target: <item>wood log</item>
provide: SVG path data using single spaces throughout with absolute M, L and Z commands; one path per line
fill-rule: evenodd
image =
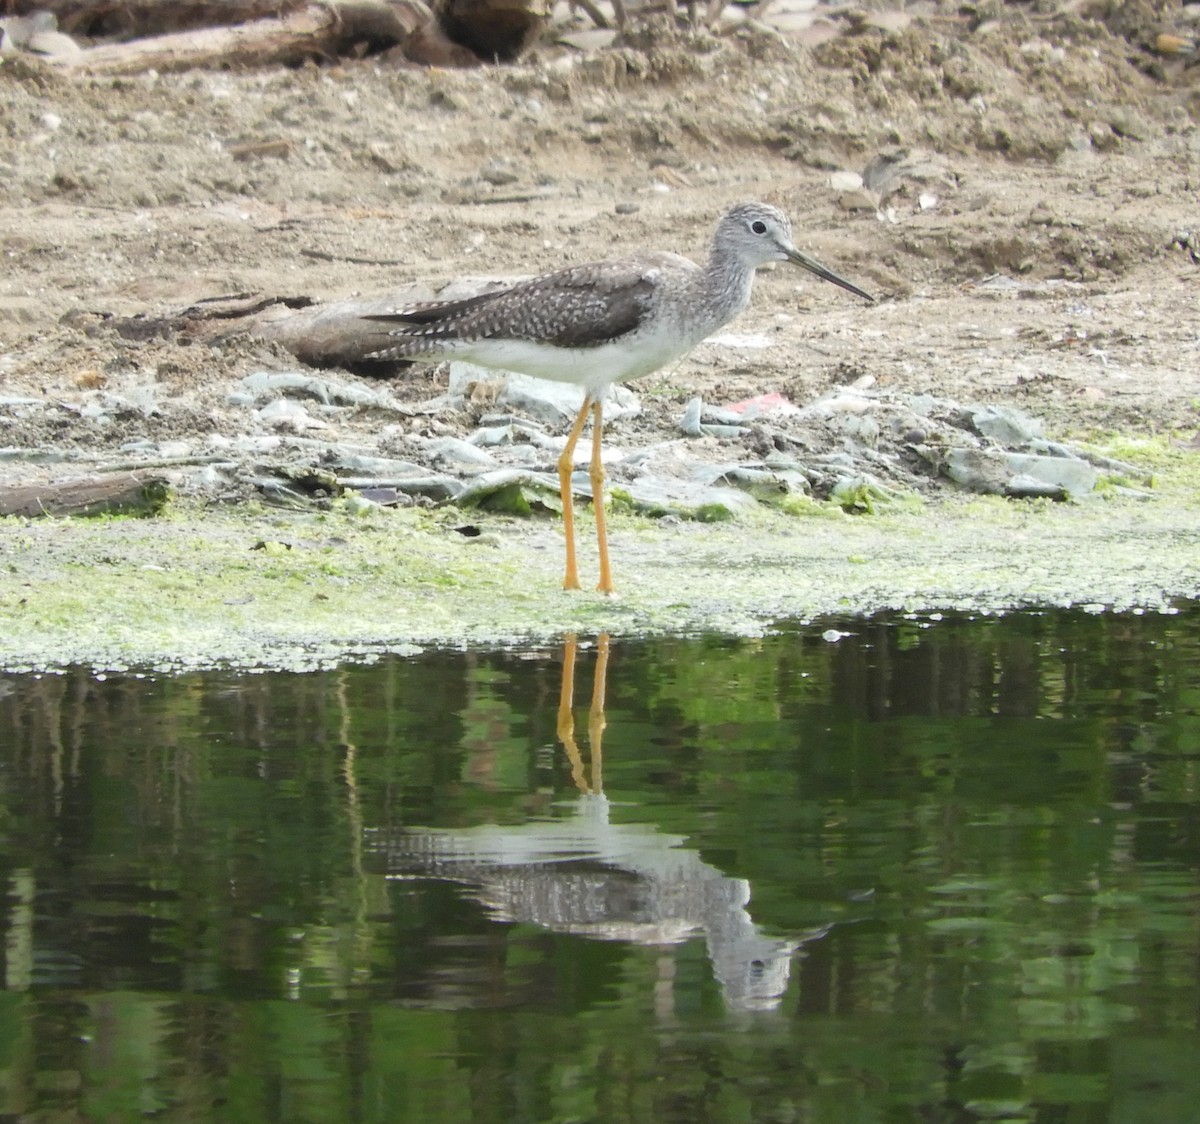
M 304 7 L 309 0 L 7 0 L 5 7 L 20 15 L 27 15 L 39 10 L 53 13 L 62 32 L 81 37 L 133 39 L 203 27 L 234 25 L 265 18 L 278 18 L 287 13 Z
M 75 38 L 109 40 L 83 49 L 76 58 L 59 57 L 59 52 L 43 52 L 59 65 L 88 73 L 123 74 L 214 65 L 295 64 L 309 58 L 336 57 L 354 50 L 387 51 L 391 62 L 398 57 L 430 65 L 476 66 L 480 60 L 514 60 L 536 41 L 550 20 L 554 0 L 432 0 L 434 11 L 422 0 L 330 0 L 322 5 L 303 0 L 10 0 L 7 7 L 17 13 L 50 12 L 63 32 Z M 589 0 L 583 0 L 590 10 L 603 20 Z
M 318 304 L 305 297 L 270 298 L 241 296 L 211 300 L 165 316 L 141 316 L 107 321 L 123 338 L 142 339 L 178 334 L 213 345 L 234 336 L 247 335 L 281 345 L 304 364 L 319 368 L 339 366 L 375 374 L 389 374 L 396 366 L 395 362 L 371 360 L 371 354 L 389 346 L 388 324 L 366 319 L 369 315 L 384 313 L 430 295 L 425 292 L 416 297 L 410 288 L 373 296 Z
M 336 3 L 305 6 L 276 17 L 260 19 L 234 26 L 207 27 L 88 48 L 71 57 L 55 60 L 58 65 L 73 72 L 128 75 L 153 70 L 162 72 L 204 67 L 295 65 L 311 59 L 334 58 L 364 44 L 369 49 L 382 49 L 401 43 L 419 25 L 433 17 L 419 0 L 385 3 L 375 0 L 340 0 Z
M 388 324 L 365 318 L 371 315 L 385 313 L 399 306 L 412 303 L 412 293 L 404 292 L 318 304 L 302 309 L 275 309 L 258 314 L 251 323 L 237 326 L 252 336 L 279 344 L 307 365 L 318 367 L 338 366 L 361 370 L 364 365 L 380 365 L 371 355 L 389 346 Z M 226 324 L 226 336 L 232 325 Z
M 148 515 L 157 513 L 170 498 L 170 490 L 167 478 L 161 475 L 144 472 L 121 472 L 46 483 L 0 486 L 0 516 L 14 515 L 27 517 L 114 514 Z

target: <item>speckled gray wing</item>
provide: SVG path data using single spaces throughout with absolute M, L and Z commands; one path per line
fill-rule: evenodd
M 600 346 L 636 332 L 653 309 L 657 277 L 663 264 L 653 259 L 581 264 L 546 274 L 499 291 L 453 301 L 421 303 L 366 318 L 399 325 L 389 333 L 397 342 L 372 356 L 381 359 L 417 358 L 455 349 L 453 344 L 488 339 L 517 339 L 576 349 Z

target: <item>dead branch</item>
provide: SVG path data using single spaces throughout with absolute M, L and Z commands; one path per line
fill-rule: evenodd
M 374 363 L 371 354 L 387 347 L 391 341 L 385 325 L 366 317 L 391 311 L 397 307 L 412 303 L 413 293 L 405 289 L 377 296 L 316 304 L 306 297 L 250 298 L 241 297 L 206 302 L 163 316 L 140 316 L 110 321 L 117 332 L 127 338 L 141 339 L 176 334 L 213 345 L 235 335 L 246 335 L 280 345 L 303 363 L 316 367 L 338 366 L 356 368 Z
M 341 0 L 337 3 L 306 6 L 275 17 L 259 19 L 233 26 L 204 27 L 116 43 L 102 44 L 56 61 L 70 71 L 97 74 L 137 74 L 153 69 L 161 72 L 202 67 L 294 65 L 313 58 L 334 58 L 362 44 L 377 50 L 401 43 L 416 27 L 432 18 L 420 0 L 388 5 L 374 0 Z
M 61 482 L 0 486 L 0 516 L 14 515 L 27 517 L 114 514 L 155 514 L 169 499 L 169 485 L 166 477 L 142 471 L 78 478 Z

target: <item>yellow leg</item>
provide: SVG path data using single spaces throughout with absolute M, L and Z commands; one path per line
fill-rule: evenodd
M 589 716 L 589 741 L 592 764 L 592 792 L 598 794 L 603 792 L 602 759 L 602 743 L 606 722 L 605 712 L 607 667 L 609 659 L 610 639 L 607 633 L 600 633 L 597 640 L 598 651 L 593 690 L 591 709 Z
M 567 634 L 564 640 L 562 675 L 557 721 L 557 736 L 563 746 L 570 764 L 572 781 L 581 793 L 598 795 L 603 792 L 602 769 L 602 738 L 606 727 L 605 706 L 607 669 L 610 650 L 610 639 L 607 633 L 600 633 L 597 642 L 597 659 L 588 727 L 589 747 L 591 762 L 591 781 L 587 777 L 587 769 L 576 739 L 573 709 L 574 683 L 577 648 L 576 634 Z
M 602 402 L 598 400 L 593 403 L 593 446 L 590 467 L 590 478 L 592 486 L 592 498 L 598 544 L 600 577 L 597 589 L 602 592 L 612 594 L 614 590 L 609 558 L 604 497 L 604 484 L 605 476 L 601 456 L 603 424 Z
M 588 792 L 583 760 L 575 736 L 573 706 L 573 693 L 577 646 L 576 634 L 568 634 L 564 640 L 563 660 L 559 707 L 557 717 L 557 735 L 567 754 L 571 767 L 572 779 L 581 792 Z
M 577 569 L 571 479 L 573 470 L 575 450 L 592 404 L 586 397 L 574 423 L 558 462 L 566 554 L 565 574 L 563 584 L 563 589 L 580 589 Z

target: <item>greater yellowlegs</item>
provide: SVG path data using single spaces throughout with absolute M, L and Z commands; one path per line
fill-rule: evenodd
M 740 313 L 749 303 L 756 268 L 772 261 L 790 262 L 869 301 L 874 297 L 794 247 L 789 220 L 778 208 L 758 201 L 733 205 L 718 221 L 705 267 L 673 253 L 644 252 L 620 259 L 569 266 L 493 292 L 458 300 L 414 304 L 368 318 L 398 325 L 388 333 L 396 342 L 372 354 L 372 359 L 435 362 L 456 357 L 482 366 L 581 386 L 586 394 L 558 462 L 566 548 L 565 589 L 578 589 L 571 483 L 575 449 L 590 412 L 594 421 L 590 474 L 599 553 L 599 591 L 613 592 L 603 497 L 604 472 L 601 461 L 603 405 L 609 386 L 646 375 L 677 360 Z

